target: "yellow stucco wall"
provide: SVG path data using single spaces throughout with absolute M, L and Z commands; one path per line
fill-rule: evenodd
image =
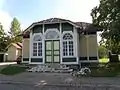
M 86 57 L 87 55 L 87 50 L 86 46 L 87 48 L 86 44 L 86 40 L 85 36 L 80 36 L 79 40 L 80 38 L 79 43 L 79 56 L 82 57 Z
M 23 42 L 23 58 L 29 58 L 29 47 L 30 43 L 28 42 L 31 41 L 27 38 L 26 40 L 24 37 Z
M 89 53 L 89 56 L 97 56 L 97 52 L 98 54 L 97 49 L 98 49 L 97 42 L 97 35 L 89 35 L 88 41 L 89 51 L 88 49 Z
M 7 61 L 12 61 L 16 60 L 17 56 L 16 57 L 16 52 L 17 48 L 15 48 L 12 44 L 8 49 L 7 54 L 8 52 L 8 56 Z
M 97 50 L 98 46 L 97 45 L 97 35 L 89 35 L 88 38 L 88 44 L 87 43 L 87 40 L 86 36 L 80 36 L 79 49 L 79 56 L 82 57 L 86 57 L 87 55 L 87 45 L 88 45 L 88 51 L 89 53 L 88 52 L 89 56 L 93 57 L 91 56 L 97 56 L 97 52 L 98 54 Z

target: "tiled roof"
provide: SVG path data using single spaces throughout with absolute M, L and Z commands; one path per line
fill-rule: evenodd
M 66 19 L 54 18 L 50 18 L 48 19 L 36 22 L 37 23 L 45 23 L 43 24 L 48 23 L 55 23 L 66 22 L 67 20 Z
M 51 18 L 44 20 L 36 22 L 35 22 L 27 28 L 24 32 L 26 32 L 26 30 L 27 30 L 32 26 L 37 24 L 41 24 L 54 23 L 60 23 L 67 22 L 77 27 L 77 28 L 81 28 L 79 29 L 85 31 L 89 30 L 89 26 L 90 28 L 92 26 L 91 30 L 90 31 L 93 29 L 94 28 L 95 29 L 93 31 L 96 29 L 98 28 L 95 28 L 94 27 L 94 26 L 90 23 L 82 22 L 74 22 L 66 19 L 56 18 Z M 98 30 L 96 30 L 96 31 L 97 31 Z
M 82 29 L 86 29 L 89 25 L 92 25 L 90 23 L 82 22 L 75 22 L 75 24 L 79 25 Z
M 43 24 L 50 23 L 56 23 L 65 22 L 69 22 L 79 27 L 84 27 L 85 29 L 88 25 L 92 25 L 90 23 L 82 22 L 74 22 L 66 19 L 56 18 L 50 18 L 48 19 L 36 22 L 34 23 L 39 23 Z

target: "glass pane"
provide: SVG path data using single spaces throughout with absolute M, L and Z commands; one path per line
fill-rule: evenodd
M 37 43 L 33 43 L 33 46 L 37 46 Z
M 46 56 L 46 62 L 52 62 L 52 56 Z
M 35 50 L 32 51 L 37 53 L 37 50 L 33 49 Z
M 46 51 L 46 55 L 51 55 L 51 51 Z
M 49 31 L 46 35 L 46 39 L 55 39 L 59 38 L 59 34 L 55 31 Z
M 64 40 L 69 40 L 73 39 L 73 37 L 70 33 L 66 33 L 63 37 Z
M 54 51 L 54 55 L 59 55 L 59 51 Z
M 33 53 L 33 56 L 37 56 L 37 53 Z
M 59 62 L 59 56 L 54 56 L 54 62 Z
M 42 40 L 40 35 L 36 35 L 35 37 L 34 35 L 34 41 L 41 41 Z
M 38 49 L 38 52 L 42 52 L 43 51 Z
M 52 50 L 51 46 L 52 42 L 46 42 L 46 50 Z
M 70 42 L 68 43 L 73 45 L 73 41 L 68 41 Z
M 59 50 L 59 41 L 54 41 L 54 50 Z
M 42 56 L 42 53 L 38 53 L 38 56 Z

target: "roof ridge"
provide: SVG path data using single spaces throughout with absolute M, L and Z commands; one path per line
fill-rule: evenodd
M 32 23 L 37 23 L 41 22 L 52 19 L 56 19 L 68 21 L 74 22 L 72 21 L 67 19 L 55 17 L 54 18 L 50 18 L 42 20 L 35 22 Z

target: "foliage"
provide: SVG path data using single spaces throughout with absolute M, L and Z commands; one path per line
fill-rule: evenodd
M 112 51 L 112 53 L 120 53 L 120 29 L 119 31 L 120 25 L 120 0 L 100 0 L 100 2 L 99 6 L 94 7 L 92 10 L 91 15 L 93 20 L 93 24 L 97 26 L 99 26 L 103 28 L 103 33 L 101 35 L 102 39 L 101 43 L 105 43 L 105 44 L 107 48 L 108 49 Z
M 100 59 L 103 58 L 107 58 L 108 56 L 108 51 L 104 45 L 100 45 L 98 48 L 99 57 Z
M 116 54 L 112 54 L 111 56 L 110 54 L 109 61 L 112 62 L 119 62 L 119 56 Z
M 22 37 L 18 36 L 21 34 L 21 30 L 19 20 L 18 22 L 17 18 L 13 18 L 13 21 L 11 22 L 11 26 L 9 34 L 5 33 L 5 31 L 2 24 L 0 22 L 0 52 L 4 52 L 6 47 L 11 43 L 14 42 L 21 42 L 22 41 Z
M 9 34 L 11 35 L 11 42 L 21 42 L 22 38 L 23 37 L 18 36 L 21 34 L 21 29 L 20 24 L 17 18 L 13 18 L 13 21 L 11 22 L 11 26 Z
M 17 66 L 12 66 L 10 65 L 2 69 L 0 73 L 2 74 L 9 75 L 13 75 L 24 72 L 25 70 L 25 68 Z
M 5 50 L 6 46 L 10 43 L 10 38 L 9 37 L 5 32 L 3 28 L 3 26 L 4 25 L 0 24 L 0 52 L 6 51 Z

